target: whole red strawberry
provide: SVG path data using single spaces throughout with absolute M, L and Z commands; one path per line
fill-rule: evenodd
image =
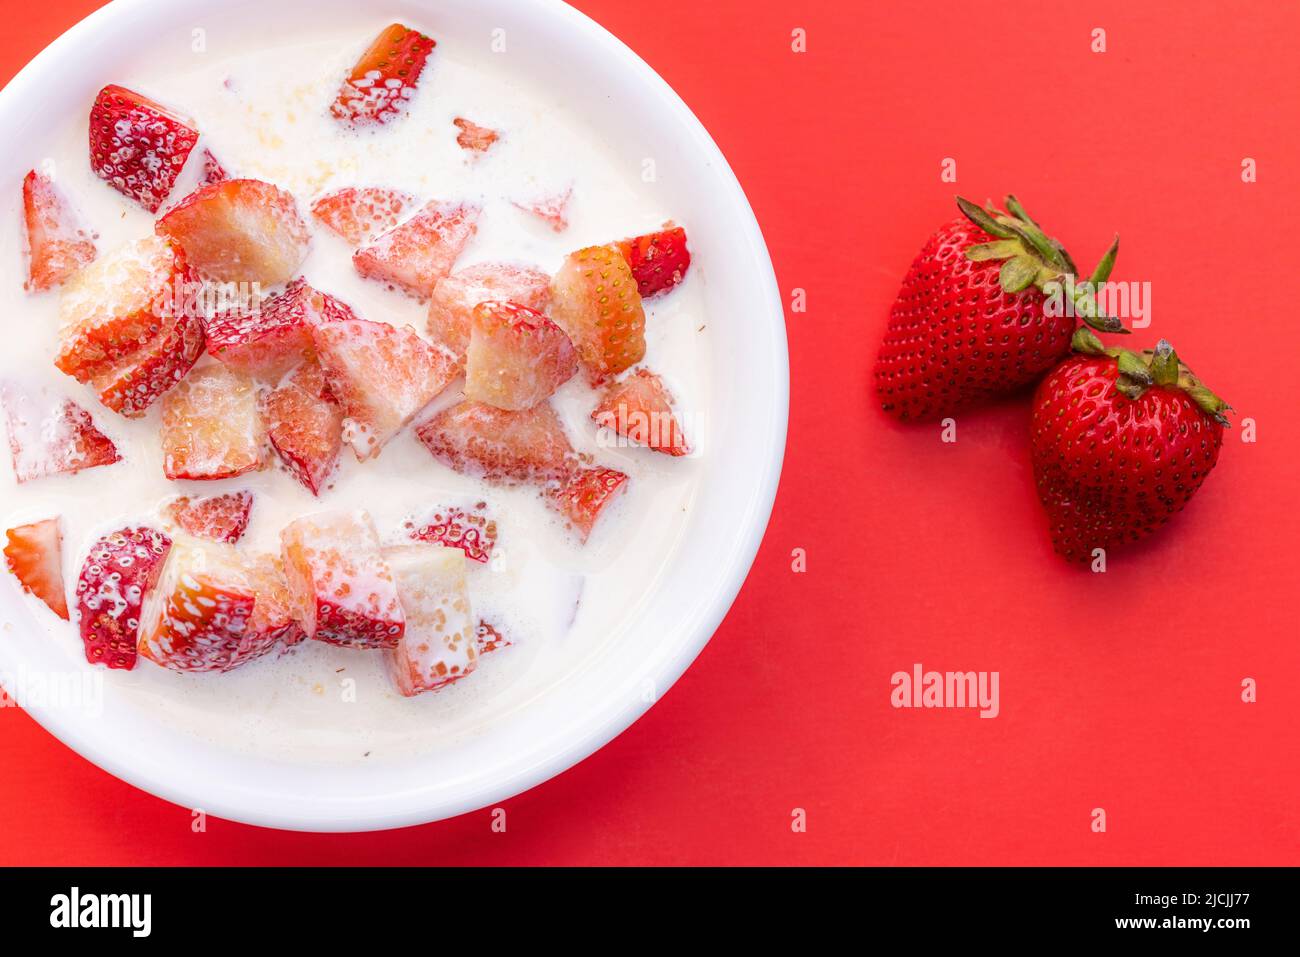
M 1125 332 L 1118 320 L 1099 315 L 1088 284 L 1073 284 L 1077 271 L 1067 251 L 1030 219 L 1013 195 L 1005 198 L 1009 213 L 982 209 L 959 197 L 957 202 L 962 214 L 932 235 L 910 267 L 894 303 L 874 371 L 877 393 L 884 411 L 902 420 L 939 418 L 974 402 L 1028 385 L 1068 353 L 1077 316 L 1100 331 Z M 1118 238 L 1089 279 L 1094 285 L 1107 280 L 1118 248 Z
M 1160 528 L 1190 500 L 1217 462 L 1228 406 L 1183 366 L 1167 340 L 1141 355 L 1121 349 L 1106 349 L 1089 330 L 1081 328 L 1073 339 L 1080 353 L 1061 362 L 1039 385 L 1033 401 L 1031 442 L 1033 467 L 1039 496 L 1048 514 L 1055 551 L 1070 561 L 1088 561 L 1096 550 L 1140 540 Z

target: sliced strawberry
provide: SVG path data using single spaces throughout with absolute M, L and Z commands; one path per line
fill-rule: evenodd
M 93 545 L 79 575 L 77 590 L 78 617 L 87 660 L 93 664 L 103 663 L 109 667 L 128 670 L 134 667 L 137 654 L 136 643 L 144 597 L 154 583 L 172 543 L 170 538 L 150 528 L 133 527 L 120 530 L 102 538 Z
M 637 282 L 642 298 L 648 298 L 670 290 L 681 282 L 689 267 L 691 260 L 685 229 L 666 224 L 664 230 L 623 240 L 615 244 L 627 262 Z
M 461 549 L 467 558 L 480 563 L 488 563 L 497 537 L 496 521 L 488 514 L 486 502 L 478 502 L 468 507 L 454 506 L 441 506 L 431 511 L 425 519 L 405 523 L 410 535 L 414 540 Z
M 481 126 L 463 117 L 457 117 L 452 121 L 459 131 L 456 138 L 459 146 L 468 151 L 479 153 L 484 153 L 496 142 L 500 139 L 500 133 L 493 129 Z
M 203 152 L 204 163 L 201 184 L 205 186 L 226 181 L 230 179 L 226 170 L 213 153 L 205 148 Z
M 434 340 L 455 354 L 459 363 L 463 364 L 470 337 L 473 309 L 481 302 L 492 300 L 514 302 L 539 312 L 545 312 L 550 300 L 550 276 L 537 268 L 506 263 L 480 263 L 458 270 L 438 282 L 430 299 L 428 329 Z
M 234 544 L 242 537 L 249 523 L 254 496 L 249 490 L 218 495 L 198 497 L 179 497 L 168 503 L 165 510 L 167 516 L 185 532 L 192 536 L 225 543 Z
M 164 473 L 168 479 L 208 480 L 229 478 L 260 468 L 264 433 L 259 412 L 257 390 L 252 380 L 219 364 L 213 364 L 194 372 L 164 398 L 162 406 L 162 444 Z
M 20 526 L 7 530 L 7 542 L 4 553 L 10 572 L 18 579 L 24 590 L 36 596 L 62 619 L 69 620 L 69 615 L 62 568 L 62 537 L 59 520 L 55 518 Z
M 641 369 L 608 387 L 600 403 L 590 416 L 598 426 L 612 429 L 633 442 L 672 456 L 684 456 L 689 452 L 685 438 L 672 410 L 673 399 L 659 377 L 646 369 Z
M 394 648 L 403 637 L 405 619 L 394 578 L 381 553 L 378 536 L 369 514 L 362 512 L 323 512 L 291 522 L 281 533 L 284 565 L 297 616 L 308 637 L 333 644 L 361 648 Z
M 354 266 L 362 277 L 387 283 L 422 300 L 430 296 L 438 282 L 449 274 L 462 250 L 476 231 L 481 206 L 463 203 L 442 203 L 434 201 L 429 203 L 399 225 L 385 232 L 355 252 L 353 258 Z
M 351 446 L 360 461 L 375 456 L 389 439 L 404 427 L 458 376 L 455 362 L 447 353 L 424 342 L 410 327 L 399 329 L 384 323 L 356 319 L 316 326 L 313 333 L 317 354 L 330 389 L 344 410 L 343 441 Z
M 286 373 L 298 366 L 313 353 L 312 327 L 320 323 L 356 319 L 355 314 L 347 304 L 310 286 L 303 278 L 297 278 L 283 292 L 247 307 L 238 307 L 213 317 L 205 323 L 207 352 L 231 368 L 267 383 L 277 384 Z
M 608 247 L 590 247 L 571 254 L 552 280 L 550 315 L 568 334 L 593 380 L 598 381 L 617 374 L 641 361 L 645 353 L 644 312 L 634 278 L 627 263 L 618 252 Z
M 250 560 L 230 545 L 187 538 L 173 543 L 156 583 L 147 596 L 142 610 L 138 644 L 138 654 L 170 670 L 199 672 L 228 671 L 262 655 L 293 632 L 293 621 L 287 617 L 284 585 L 276 581 L 278 573 L 270 558 Z
M 365 126 L 390 122 L 402 114 L 413 96 L 428 58 L 436 46 L 436 41 L 399 23 L 393 23 L 383 31 L 361 57 L 343 83 L 330 112 L 335 119 L 349 126 Z
M 240 651 L 240 662 L 259 657 L 279 645 L 290 647 L 306 641 L 306 634 L 296 619 L 293 601 L 283 563 L 279 556 L 257 555 L 250 560 L 249 575 L 258 596 L 247 637 Z
M 23 288 L 35 292 L 44 291 L 63 284 L 75 273 L 93 261 L 97 254 L 93 233 L 83 226 L 68 200 L 49 177 L 34 170 L 27 174 L 23 184 L 24 218 L 27 246 L 27 280 Z
M 123 194 L 135 200 L 151 213 L 156 213 L 173 188 L 176 179 L 197 142 L 198 134 L 193 122 L 139 94 L 119 86 L 109 85 L 101 90 L 91 111 L 89 126 L 90 164 L 97 175 Z
M 568 228 L 567 208 L 574 192 L 571 184 L 565 189 L 553 194 L 526 200 L 517 200 L 513 202 L 516 207 L 547 222 L 556 233 L 563 232 Z
M 141 417 L 155 401 L 178 383 L 190 370 L 203 350 L 204 336 L 201 315 L 185 313 L 167 321 L 162 330 L 143 350 L 118 362 L 107 371 L 94 377 L 90 383 L 105 406 L 129 418 Z
M 51 394 L 43 389 L 27 389 L 13 382 L 4 382 L 0 387 L 0 402 L 4 408 L 15 476 L 19 483 L 56 474 L 77 472 L 83 469 L 115 463 L 121 459 L 113 442 L 96 428 L 89 413 L 72 401 Z
M 178 316 L 188 312 L 189 291 L 197 287 L 198 278 L 177 248 L 162 239 L 151 237 L 128 244 L 82 269 L 65 286 L 60 303 L 60 347 L 54 362 L 60 370 L 84 383 L 110 371 L 121 361 L 138 355 L 157 342 Z
M 471 612 L 466 582 L 465 556 L 460 550 L 429 544 L 416 544 L 388 548 L 382 553 L 395 580 L 405 616 L 405 633 L 396 646 L 384 653 L 388 671 L 399 692 L 406 697 L 439 689 L 471 673 L 477 663 L 476 628 Z
M 507 638 L 493 625 L 484 620 L 480 620 L 477 627 L 476 640 L 476 649 L 480 657 L 496 650 L 511 646 L 513 642 Z
M 569 522 L 570 527 L 586 542 L 598 518 L 626 487 L 628 475 L 614 469 L 601 467 L 576 469 L 556 486 L 547 488 L 544 492 L 545 501 Z
M 437 459 L 459 473 L 507 484 L 555 479 L 565 474 L 573 451 L 558 416 L 547 402 L 521 412 L 505 411 L 483 403 L 467 401 L 440 412 L 417 430 L 419 439 Z
M 326 194 L 312 204 L 312 214 L 321 223 L 355 247 L 370 243 L 378 236 L 396 226 L 408 212 L 415 208 L 419 200 L 411 194 L 393 189 L 370 187 L 348 187 Z
M 336 467 L 342 444 L 343 413 L 325 382 L 323 371 L 318 362 L 312 360 L 301 366 L 289 381 L 269 394 L 264 401 L 262 413 L 271 444 L 290 472 L 315 495 L 319 494 Z
M 489 301 L 474 307 L 471 338 L 467 353 L 465 395 L 467 399 L 484 402 L 499 408 L 515 411 L 531 408 L 549 397 L 577 372 L 577 356 L 570 340 L 562 329 L 540 313 L 514 303 Z
M 156 231 L 182 248 L 188 261 L 207 278 L 222 282 L 276 285 L 292 280 L 306 256 L 311 236 L 291 194 L 269 183 L 252 179 L 235 179 L 202 186 L 166 213 L 155 225 Z
M 234 665 L 254 611 L 257 596 L 247 577 L 241 555 L 231 546 L 185 538 L 174 541 L 153 588 L 147 594 L 142 608 L 137 649 L 141 656 L 169 669 L 180 671 L 226 671 Z

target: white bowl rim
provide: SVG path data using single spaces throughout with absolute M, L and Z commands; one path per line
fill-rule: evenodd
M 457 800 L 431 810 L 367 811 L 344 817 L 316 817 L 265 806 L 265 799 L 233 785 L 222 795 L 198 794 L 175 778 L 142 770 L 125 749 L 106 749 L 107 738 L 96 734 L 91 723 L 74 711 L 32 703 L 25 710 L 50 733 L 92 763 L 129 784 L 182 807 L 200 807 L 223 819 L 264 827 L 313 832 L 355 832 L 411 826 L 449 818 L 507 800 L 576 765 L 628 728 L 676 682 L 711 638 L 732 605 L 754 561 L 773 508 L 784 456 L 789 410 L 789 362 L 782 299 L 765 242 L 752 208 L 727 160 L 700 121 L 666 81 L 624 43 L 585 14 L 558 0 L 511 0 L 514 6 L 532 7 L 544 15 L 558 17 L 626 63 L 695 139 L 691 147 L 700 150 L 745 226 L 744 235 L 730 237 L 755 269 L 752 278 L 765 305 L 765 315 L 750 315 L 755 334 L 764 336 L 772 363 L 768 370 L 771 405 L 765 412 L 773 423 L 762 473 L 751 476 L 744 529 L 727 555 L 725 578 L 704 614 L 695 621 L 693 636 L 649 678 L 660 691 L 652 700 L 610 705 L 585 718 L 587 731 L 541 761 L 517 768 L 512 774 L 480 784 Z M 0 92 L 0 118 L 12 102 L 38 97 L 43 79 L 112 19 L 140 16 L 168 0 L 113 0 L 74 25 L 31 60 Z M 9 651 L 0 646 L 0 665 L 10 664 Z

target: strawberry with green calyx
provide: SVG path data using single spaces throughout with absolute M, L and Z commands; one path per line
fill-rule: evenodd
M 876 392 L 885 411 L 901 419 L 939 418 L 976 401 L 1013 391 L 1034 381 L 1068 353 L 1077 317 L 1097 331 L 1125 333 L 1119 320 L 1101 314 L 1091 290 L 1108 279 L 1119 247 L 1116 239 L 1086 283 L 1075 283 L 1076 265 L 1060 243 L 1047 236 L 1013 196 L 1006 197 L 1008 212 L 981 208 L 960 197 L 957 202 L 962 214 L 932 235 L 910 267 L 891 311 L 887 332 L 875 365 Z M 1055 309 L 1051 300 L 1064 294 L 1069 297 L 1069 308 Z
M 1072 348 L 1077 352 L 1090 355 L 1107 355 L 1117 360 L 1119 374 L 1115 387 L 1131 399 L 1138 400 L 1151 385 L 1176 386 L 1187 394 L 1199 408 L 1224 427 L 1231 427 L 1225 413 L 1234 409 L 1202 383 L 1178 357 L 1170 343 L 1162 338 L 1154 350 L 1143 350 L 1141 354 L 1117 347 L 1106 347 L 1087 328 L 1079 328 L 1072 339 Z
M 1082 328 L 1073 336 L 1077 354 L 1059 363 L 1037 388 L 1032 408 L 1031 457 L 1039 496 L 1048 514 L 1054 548 L 1069 561 L 1088 561 L 1097 549 L 1107 549 L 1148 537 L 1183 509 L 1217 462 L 1229 406 L 1185 367 L 1167 340 L 1142 353 L 1105 347 L 1089 329 Z
M 1119 319 L 1101 314 L 1093 294 L 1095 288 L 1108 280 L 1118 253 L 1119 239 L 1117 235 L 1085 284 L 1074 284 L 1072 280 L 1078 273 L 1076 265 L 1065 248 L 1056 240 L 1050 237 L 1030 218 L 1014 195 L 1009 195 L 1004 199 L 1010 214 L 1002 213 L 994 208 L 982 209 L 958 196 L 958 205 L 964 214 L 987 233 L 998 238 L 994 241 L 973 246 L 966 250 L 966 257 L 973 262 L 1000 261 L 999 284 L 1007 293 L 1016 293 L 1033 287 L 1050 295 L 1062 288 L 1064 278 L 1071 280 L 1066 288 L 1072 300 L 1075 314 L 1091 327 L 1103 332 L 1128 334 Z

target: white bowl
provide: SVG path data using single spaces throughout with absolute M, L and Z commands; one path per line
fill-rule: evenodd
M 509 69 L 561 95 L 609 139 L 661 157 L 659 189 L 667 190 L 680 219 L 692 224 L 694 260 L 707 272 L 706 303 L 714 355 L 710 443 L 685 541 L 643 603 L 626 639 L 574 666 L 573 673 L 513 717 L 465 746 L 441 751 L 436 769 L 417 759 L 376 766 L 286 764 L 224 751 L 157 725 L 106 690 L 101 714 L 28 702 L 27 709 L 49 732 L 110 773 L 177 804 L 245 823 L 301 830 L 348 831 L 398 827 L 436 820 L 500 802 L 569 768 L 628 727 L 681 675 L 716 630 L 746 577 L 770 515 L 783 456 L 788 407 L 788 362 L 782 305 L 767 249 L 746 198 L 716 144 L 671 88 L 628 48 L 584 15 L 555 0 L 395 0 L 375 15 L 375 23 L 399 19 L 431 27 L 440 41 L 486 42 L 497 27 L 529 41 L 512 45 Z M 66 118 L 87 111 L 97 89 L 122 74 L 160 38 L 188 37 L 194 27 L 237 23 L 242 15 L 267 37 L 298 22 L 327 21 L 335 10 L 356 10 L 353 0 L 115 0 L 60 37 L 0 92 L 0 124 L 10 145 L 0 162 L 0 184 L 13 191 L 35 159 L 13 145 L 41 141 L 46 117 Z M 0 638 L 0 675 L 67 673 L 68 658 L 53 646 L 13 587 L 0 590 L 0 616 L 17 624 Z

